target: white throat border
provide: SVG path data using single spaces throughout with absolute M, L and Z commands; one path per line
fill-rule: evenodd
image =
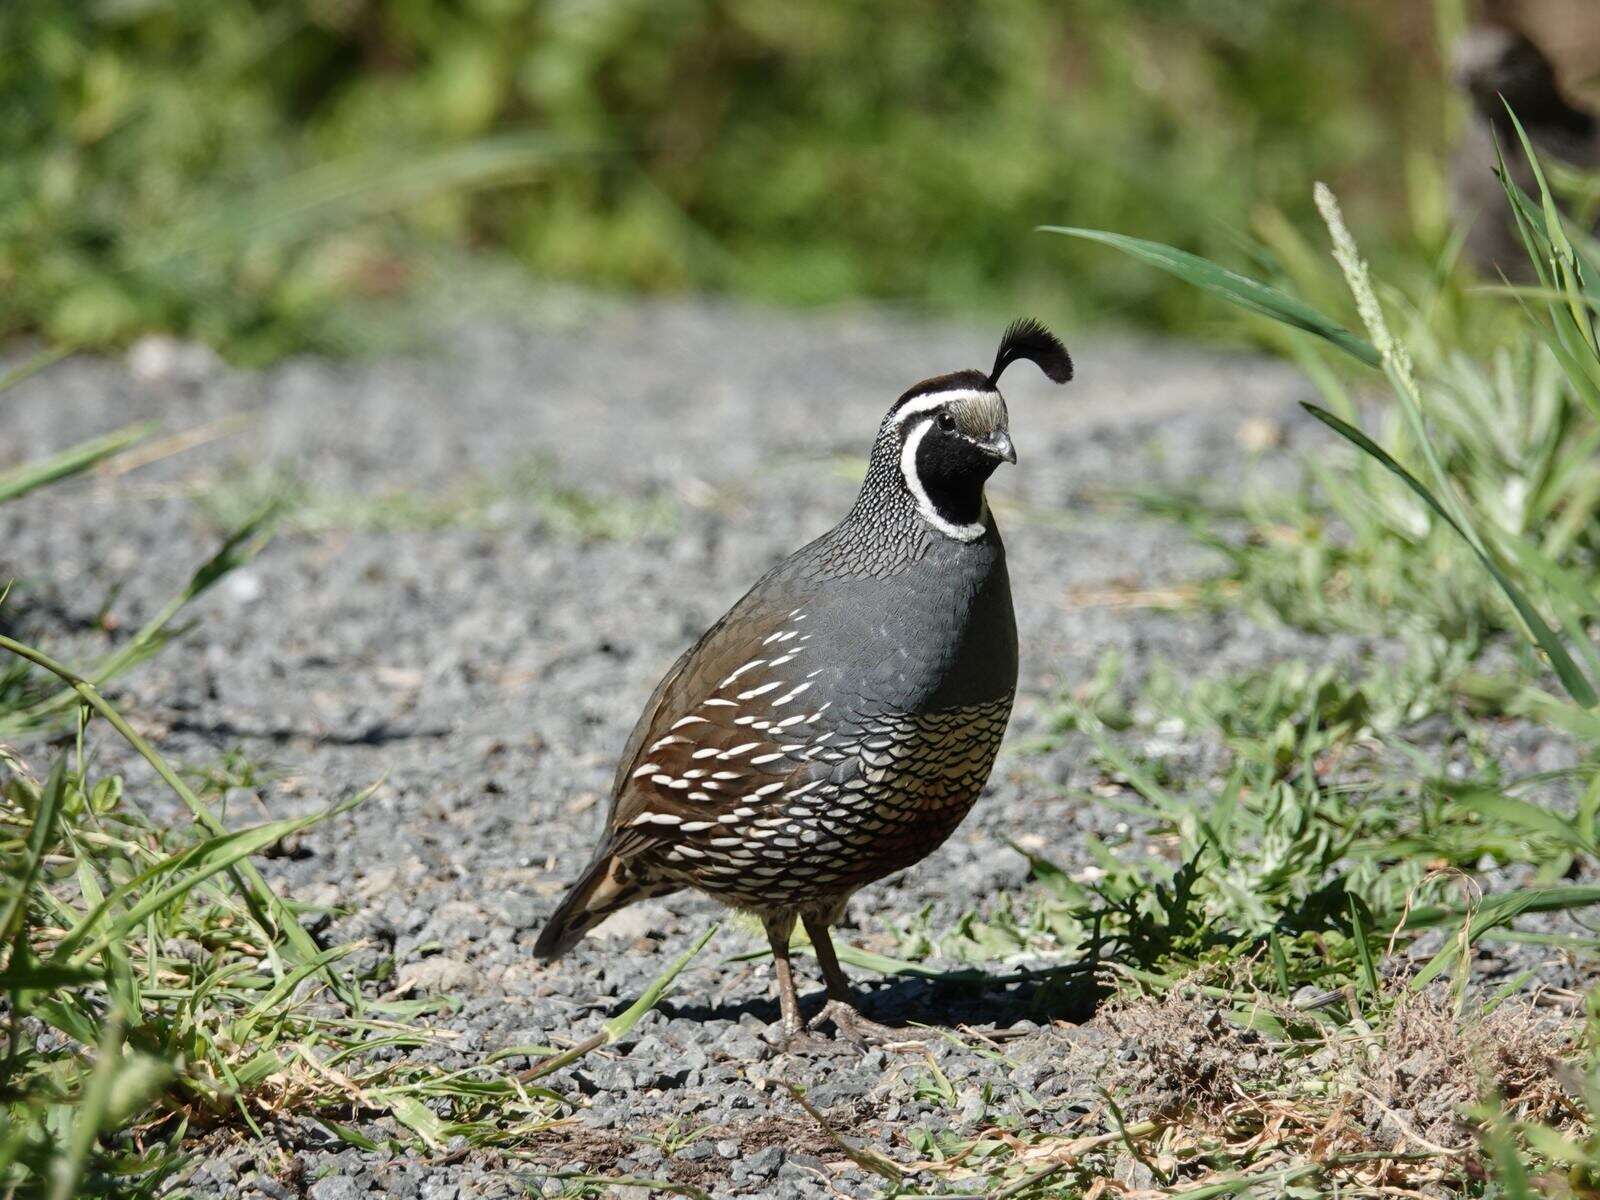
M 936 529 L 950 538 L 963 542 L 970 542 L 982 537 L 986 530 L 988 510 L 987 499 L 983 498 L 978 521 L 964 524 L 949 521 L 938 512 L 916 470 L 916 455 L 921 442 L 932 426 L 934 418 L 930 414 L 905 438 L 900 457 L 900 468 L 904 481 L 914 500 L 921 516 Z M 937 405 L 929 404 L 916 410 L 925 413 Z M 940 393 L 941 402 L 949 399 L 950 393 Z

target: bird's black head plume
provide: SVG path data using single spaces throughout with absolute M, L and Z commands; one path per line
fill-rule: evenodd
M 1062 385 L 1073 378 L 1072 360 L 1064 346 L 1044 325 L 1032 318 L 1019 318 L 1006 329 L 999 346 L 993 367 L 987 381 L 991 387 L 996 386 L 1001 375 L 1012 362 L 1024 359 L 1033 361 L 1051 381 Z

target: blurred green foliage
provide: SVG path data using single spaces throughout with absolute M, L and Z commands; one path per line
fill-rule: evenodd
M 441 241 L 504 250 L 540 274 L 624 289 L 710 288 L 800 304 L 871 296 L 950 310 L 1008 309 L 1046 296 L 1060 313 L 1062 268 L 1078 269 L 1069 302 L 1081 317 L 1113 315 L 1190 326 L 1201 307 L 1180 284 L 1028 232 L 1042 221 L 1126 229 L 1203 252 L 1221 252 L 1261 204 L 1305 215 L 1308 178 L 1327 178 L 1373 220 L 1406 221 L 1400 135 L 1441 129 L 1429 12 L 1353 0 L 667 0 L 3 0 L 0 28 L 0 332 L 33 329 L 67 342 L 109 343 L 150 328 L 198 335 L 245 359 L 342 342 L 342 299 L 402 289 L 417 246 Z

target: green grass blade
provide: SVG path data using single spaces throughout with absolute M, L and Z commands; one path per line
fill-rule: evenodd
M 1364 985 L 1369 997 L 1375 998 L 1380 995 L 1381 985 L 1376 961 L 1367 936 L 1368 915 L 1365 911 L 1365 906 L 1353 892 L 1347 895 L 1347 906 Z
M 25 964 L 10 963 L 0 971 L 0 991 L 46 990 L 92 983 L 102 978 L 101 973 L 92 969 L 67 967 L 32 962 Z
M 1483 285 L 1469 289 L 1470 292 L 1516 299 L 1566 303 L 1573 298 L 1563 291 L 1547 287 L 1532 285 L 1499 284 L 1501 285 Z M 1600 310 L 1600 299 L 1584 295 L 1577 300 L 1589 308 Z
M 14 387 L 72 354 L 76 348 L 70 344 L 38 353 L 20 365 L 0 375 L 0 393 Z
M 41 461 L 24 465 L 0 476 L 0 503 L 14 500 L 39 488 L 83 472 L 150 435 L 156 429 L 153 424 L 146 423 L 125 428 L 99 438 L 88 440 Z
M 1292 995 L 1293 990 L 1290 983 L 1287 958 L 1279 935 L 1275 931 L 1269 934 L 1269 949 L 1275 978 L 1280 996 L 1286 999 Z
M 299 964 L 293 971 L 288 973 L 241 1018 L 232 1031 L 235 1042 L 247 1043 L 257 1022 L 269 1013 L 276 1012 L 303 980 L 358 949 L 358 942 L 332 947 L 315 958 Z
M 1302 302 L 1277 289 L 1182 250 L 1159 243 L 1112 232 L 1060 226 L 1040 226 L 1039 231 L 1088 240 L 1111 246 L 1245 309 L 1321 337 L 1367 365 L 1374 367 L 1381 365 L 1381 356 L 1375 346 Z
M 1545 835 L 1565 848 L 1581 850 L 1593 854 L 1596 848 L 1585 832 L 1579 829 L 1576 824 L 1541 806 L 1509 796 L 1492 792 L 1467 791 L 1454 797 L 1458 804 L 1484 817 L 1505 823 L 1525 832 Z
M 42 652 L 0 634 L 0 649 L 41 667 L 64 681 L 138 753 L 182 802 L 199 824 L 218 837 L 228 832 L 220 820 L 146 740 L 122 716 L 88 680 Z M 256 867 L 246 860 L 237 864 L 236 877 L 245 899 L 265 927 L 279 929 L 298 962 L 316 958 L 322 950 L 265 880 Z M 324 976 L 342 998 L 359 1008 L 359 995 L 330 969 Z
M 5 908 L 0 913 L 0 947 L 11 945 L 26 916 L 28 898 L 40 871 L 44 855 L 49 846 L 65 793 L 66 756 L 62 755 L 57 761 L 40 795 L 29 831 L 22 868 L 11 882 L 13 890 L 7 898 Z
M 619 1015 L 605 1022 L 601 1032 L 561 1053 L 543 1061 L 521 1077 L 522 1083 L 552 1073 L 602 1046 L 611 1044 L 627 1034 L 665 995 L 678 976 L 708 943 L 720 927 L 720 922 L 713 922 L 693 944 L 660 974 L 632 1005 Z
M 1535 913 L 1567 910 L 1600 904 L 1600 886 L 1586 885 L 1523 889 L 1515 895 L 1521 897 L 1520 912 Z M 1471 911 L 1452 906 L 1431 905 L 1413 908 L 1404 915 L 1405 927 L 1409 930 L 1427 929 L 1468 918 Z M 1374 923 L 1378 928 L 1392 928 L 1401 922 L 1401 911 L 1382 914 Z
M 1490 1132 L 1487 1139 L 1492 1152 L 1496 1175 L 1501 1183 L 1505 1200 L 1535 1200 L 1535 1194 L 1528 1174 L 1527 1167 L 1503 1122 L 1499 1122 Z
M 1539 159 L 1522 124 L 1510 105 L 1502 98 L 1521 143 L 1539 191 L 1545 226 L 1545 233 L 1552 252 L 1552 258 L 1574 327 L 1582 334 L 1592 358 L 1600 358 L 1600 346 L 1583 304 L 1583 286 L 1581 269 L 1576 251 L 1565 230 L 1561 214 L 1547 181 Z
M 1587 907 L 1600 903 L 1600 886 L 1574 886 L 1561 888 L 1528 888 L 1489 897 L 1470 918 L 1463 937 L 1452 937 L 1411 980 L 1411 986 L 1419 990 L 1458 961 L 1464 949 L 1470 948 L 1484 933 L 1510 922 L 1523 913 Z
M 666 994 L 679 975 L 700 952 L 716 933 L 721 923 L 713 922 L 696 941 L 662 972 L 628 1009 L 605 1023 L 605 1030 L 608 1042 L 615 1042 L 628 1033 Z
M 94 1068 L 73 1118 L 64 1155 L 53 1164 L 51 1200 L 70 1200 L 78 1194 L 78 1184 L 87 1166 L 87 1161 L 109 1109 L 121 1062 L 122 1021 L 118 1015 L 108 1021 L 100 1040 Z
M 383 1101 L 397 1119 L 411 1129 L 433 1150 L 440 1150 L 448 1140 L 443 1121 L 417 1098 L 407 1095 L 389 1095 L 383 1097 Z
M 1570 655 L 1554 630 L 1549 626 L 1486 550 L 1444 507 L 1425 486 L 1363 432 L 1316 405 L 1302 403 L 1308 412 L 1376 460 L 1403 482 L 1468 544 L 1518 613 L 1533 638 L 1546 655 L 1565 688 L 1575 701 L 1585 707 L 1593 707 L 1598 700 L 1595 689 Z
M 183 589 L 174 596 L 120 648 L 94 666 L 86 676 L 94 686 L 102 685 L 159 651 L 166 642 L 171 626 L 182 611 L 232 571 L 250 562 L 271 542 L 284 505 L 277 498 L 264 505 L 229 534 L 219 549 L 195 571 Z M 11 715 L 0 725 L 0 734 L 29 728 L 79 703 L 75 688 L 67 687 Z
M 148 916 L 179 899 L 207 879 L 325 817 L 323 812 L 300 818 L 276 821 L 209 839 L 164 859 L 112 891 L 61 941 L 52 960 L 79 967 L 139 925 Z M 116 906 L 153 881 L 171 875 L 179 875 L 173 881 L 139 898 L 131 907 L 116 917 L 95 940 L 81 950 L 77 949 Z

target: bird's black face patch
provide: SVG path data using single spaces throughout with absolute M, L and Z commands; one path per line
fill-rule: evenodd
M 915 447 L 914 464 L 916 476 L 932 507 L 943 520 L 954 526 L 971 527 L 983 521 L 983 486 L 1002 459 L 973 440 L 974 434 L 966 432 L 956 414 L 942 410 L 931 418 Z M 976 436 L 988 436 L 997 431 L 991 428 Z M 918 436 L 914 428 L 910 436 Z

